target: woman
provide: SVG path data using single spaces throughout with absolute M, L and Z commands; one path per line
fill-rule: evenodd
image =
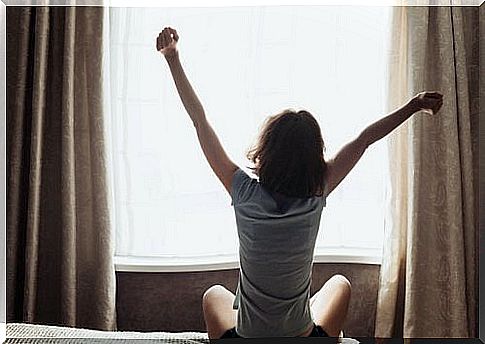
M 259 177 L 259 181 L 250 177 L 230 160 L 207 119 L 203 108 L 188 80 L 181 65 L 177 48 L 179 37 L 176 30 L 166 26 L 157 39 L 157 48 L 166 59 L 182 102 L 195 127 L 202 150 L 214 172 L 231 196 L 235 212 L 239 239 L 240 271 L 239 283 L 236 295 L 219 285 L 209 288 L 204 294 L 202 304 L 209 338 L 252 337 L 338 336 L 345 320 L 351 292 L 350 283 L 344 276 L 336 275 L 326 282 L 320 290 L 310 298 L 311 273 L 313 254 L 321 214 L 326 198 L 346 176 L 361 157 L 368 146 L 387 135 L 417 111 L 424 109 L 431 110 L 436 113 L 443 104 L 442 95 L 437 92 L 422 92 L 411 99 L 404 105 L 387 116 L 367 127 L 357 137 L 342 148 L 333 159 L 325 160 L 323 156 L 324 146 L 319 125 L 313 116 L 306 111 L 287 110 L 268 119 L 265 124 L 255 147 L 248 152 L 248 158 L 254 163 L 253 171 Z

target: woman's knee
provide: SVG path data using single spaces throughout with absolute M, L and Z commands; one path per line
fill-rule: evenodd
M 341 283 L 346 284 L 350 289 L 351 284 L 350 282 L 344 275 L 340 274 L 336 274 L 331 277 L 337 280 Z
M 337 283 L 342 290 L 346 293 L 351 294 L 351 284 L 349 280 L 344 276 L 340 274 L 336 274 L 331 277 L 332 281 L 332 282 Z
M 203 302 L 203 306 L 207 306 L 208 302 L 210 302 L 210 299 L 225 292 L 226 288 L 221 285 L 217 284 L 210 287 L 205 291 L 202 298 Z

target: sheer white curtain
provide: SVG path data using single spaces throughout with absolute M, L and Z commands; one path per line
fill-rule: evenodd
M 179 99 L 166 62 L 155 48 L 155 38 L 163 27 L 170 26 L 178 29 L 181 60 L 214 128 L 231 158 L 248 173 L 245 151 L 255 138 L 265 117 L 288 107 L 308 109 L 319 120 L 327 149 L 326 155 L 330 156 L 368 124 L 384 114 L 389 7 L 280 6 L 272 7 L 180 8 L 110 8 L 111 102 L 111 143 L 117 255 L 147 257 L 237 255 L 236 226 L 229 196 L 206 162 L 198 143 L 195 131 Z M 317 244 L 316 254 L 333 249 L 337 252 L 361 250 L 381 252 L 384 223 L 384 205 L 387 180 L 387 149 L 384 142 L 371 147 L 349 176 L 328 199 Z

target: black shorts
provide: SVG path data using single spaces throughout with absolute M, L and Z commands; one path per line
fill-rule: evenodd
M 321 326 L 314 324 L 314 326 L 311 333 L 310 333 L 308 337 L 329 337 L 329 335 L 325 332 Z M 220 338 L 220 339 L 227 338 L 242 338 L 242 337 L 238 335 L 235 329 L 235 326 L 231 329 L 226 331 Z

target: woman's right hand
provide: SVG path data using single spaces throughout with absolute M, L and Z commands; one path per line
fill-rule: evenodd
M 167 59 L 174 57 L 178 54 L 177 45 L 179 38 L 178 34 L 177 34 L 176 30 L 166 26 L 157 38 L 156 46 L 158 51 L 160 51 L 165 57 Z
M 430 92 L 427 91 L 419 93 L 415 96 L 410 101 L 412 105 L 417 111 L 424 110 L 431 110 L 435 114 L 438 112 L 443 104 L 443 96 L 441 93 L 433 91 Z

